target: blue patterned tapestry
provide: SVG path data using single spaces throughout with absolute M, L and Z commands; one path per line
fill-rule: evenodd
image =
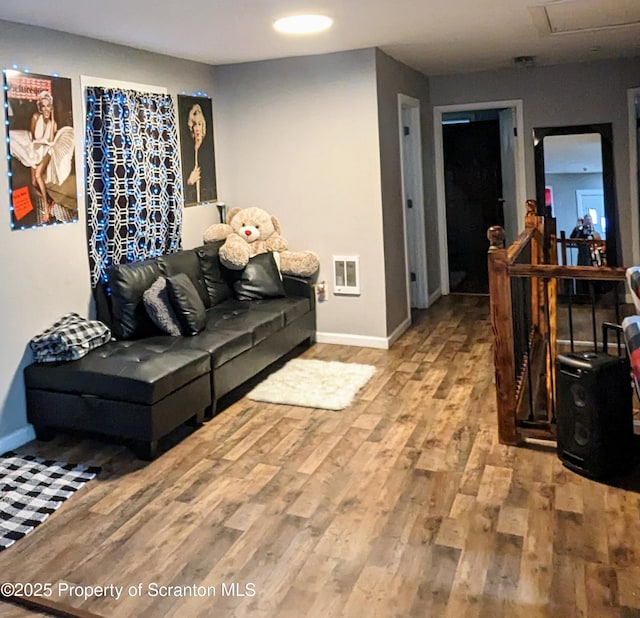
M 101 280 L 108 291 L 107 269 L 112 265 L 136 261 L 177 251 L 181 244 L 181 234 L 183 195 L 174 107 L 170 95 L 142 93 L 129 90 L 89 87 L 87 91 L 86 156 L 87 166 L 87 220 L 91 283 L 94 289 Z

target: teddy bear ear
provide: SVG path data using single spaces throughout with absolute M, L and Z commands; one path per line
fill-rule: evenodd
M 272 223 L 274 227 L 274 229 L 277 234 L 281 234 L 281 229 L 279 221 L 276 216 L 272 215 L 271 218 Z
M 228 224 L 230 224 L 233 217 L 241 211 L 241 208 L 237 207 L 234 207 L 229 211 L 227 215 L 226 222 Z

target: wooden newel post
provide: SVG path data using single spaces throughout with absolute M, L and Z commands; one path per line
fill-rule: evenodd
M 494 338 L 494 357 L 499 441 L 503 444 L 516 444 L 520 442 L 516 422 L 516 394 L 514 344 L 511 290 L 508 269 L 508 255 L 505 246 L 505 230 L 499 226 L 491 226 L 486 234 L 490 244 L 488 255 L 488 265 L 491 321 Z
M 558 279 L 553 277 L 545 280 L 546 291 L 545 298 L 547 326 L 546 331 L 546 338 L 548 349 L 546 357 L 546 407 L 548 420 L 551 421 L 555 415 L 554 409 L 556 377 L 555 364 L 557 349 L 557 301 Z M 557 236 L 556 219 L 550 216 L 545 218 L 544 224 L 545 240 L 545 263 L 557 265 Z
M 487 237 L 490 242 L 489 252 L 505 248 L 505 233 L 504 229 L 500 226 L 491 226 L 487 232 Z
M 526 203 L 525 228 L 535 228 L 537 225 L 537 204 L 536 200 L 528 199 Z
M 527 215 L 527 220 L 535 231 L 532 237 L 531 248 L 531 265 L 545 264 L 544 243 L 544 217 L 537 215 L 537 201 L 531 199 L 526 201 Z M 535 330 L 540 333 L 544 331 L 545 327 L 543 316 L 544 300 L 544 288 L 542 280 L 537 278 L 532 278 L 530 283 L 531 287 L 531 308 L 532 322 Z

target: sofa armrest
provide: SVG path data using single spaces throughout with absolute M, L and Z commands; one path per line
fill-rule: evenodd
M 286 275 L 283 275 L 283 285 L 287 296 L 296 296 L 309 298 L 313 310 L 315 308 L 316 300 L 314 284 L 312 279 L 298 276 Z

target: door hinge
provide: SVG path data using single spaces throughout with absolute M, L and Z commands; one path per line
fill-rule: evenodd
M 411 272 L 410 275 L 410 281 L 412 282 L 416 282 L 417 279 L 416 274 L 415 272 Z
M 407 199 L 407 207 L 409 208 L 413 208 L 413 203 L 412 199 Z
M 410 135 L 410 130 L 409 126 L 405 126 L 403 127 L 404 133 L 405 137 L 406 136 Z
M 517 127 L 513 127 L 513 133 L 514 137 L 517 137 L 518 136 Z

